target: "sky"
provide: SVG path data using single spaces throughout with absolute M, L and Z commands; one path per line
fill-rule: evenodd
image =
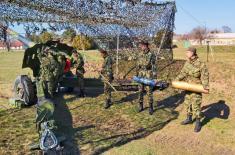
M 221 27 L 225 25 L 230 27 L 234 33 L 235 31 L 235 0 L 176 0 L 177 11 L 175 21 L 175 31 L 177 34 L 181 34 L 189 32 L 195 27 L 200 26 L 205 26 L 209 28 L 210 29 L 221 29 Z
M 234 33 L 235 31 L 235 0 L 176 0 L 177 12 L 176 11 L 175 24 L 175 33 L 180 34 L 188 33 L 189 32 L 194 28 L 198 26 L 202 26 L 205 27 L 205 26 L 210 29 L 221 29 L 221 27 L 225 25 L 230 27 Z M 16 32 L 20 33 L 24 33 L 23 27 L 21 26 L 14 26 L 13 28 Z

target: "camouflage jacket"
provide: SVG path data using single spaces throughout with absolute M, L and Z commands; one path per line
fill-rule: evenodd
M 209 73 L 207 68 L 205 64 L 206 63 L 201 62 L 197 56 L 195 59 L 188 61 L 186 61 L 186 62 L 180 73 L 176 78 L 177 82 L 178 81 L 185 79 L 188 82 L 198 84 L 202 84 L 205 89 L 209 89 Z
M 84 60 L 81 54 L 79 53 L 78 52 L 78 57 L 76 57 L 72 55 L 71 60 L 71 66 L 72 68 L 76 68 L 77 72 L 83 74 L 85 73 L 84 64 Z
M 50 54 L 47 55 L 49 56 L 45 56 L 41 58 L 41 70 L 40 68 L 41 78 L 43 80 L 49 81 L 53 80 L 57 80 L 55 79 L 57 78 L 59 73 L 60 73 L 60 66 L 53 56 Z
M 156 61 L 156 57 L 154 53 L 149 50 L 142 52 L 138 55 L 137 64 L 137 68 L 136 66 L 137 72 L 137 76 L 153 79 L 157 78 L 156 77 L 157 71 Z
M 106 56 L 104 59 L 104 61 L 102 67 L 101 73 L 105 76 L 107 76 L 112 77 L 113 75 L 112 65 L 113 63 L 111 56 Z

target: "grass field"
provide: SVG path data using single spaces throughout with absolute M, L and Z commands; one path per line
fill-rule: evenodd
M 211 53 L 209 56 L 209 62 L 207 63 L 210 73 L 210 95 L 203 95 L 203 109 L 205 117 L 203 121 L 203 130 L 198 134 L 193 133 L 193 125 L 183 126 L 178 125 L 185 117 L 184 106 L 181 101 L 183 94 L 170 88 L 161 92 L 157 90 L 154 94 L 156 112 L 150 117 L 147 110 L 141 114 L 137 114 L 137 94 L 133 93 L 113 93 L 114 105 L 108 110 L 102 109 L 104 97 L 99 90 L 89 90 L 87 98 L 79 99 L 76 94 L 61 95 L 57 97 L 58 107 L 55 113 L 57 123 L 61 130 L 57 131 L 66 136 L 68 140 L 66 144 L 67 150 L 78 149 L 83 154 L 97 154 L 101 153 L 108 154 L 126 155 L 133 154 L 137 155 L 166 154 L 235 154 L 235 123 L 235 107 L 234 103 L 235 97 L 235 47 L 214 47 L 213 60 Z M 37 139 L 37 134 L 34 129 L 35 108 L 33 107 L 20 110 L 11 108 L 8 104 L 7 99 L 12 96 L 12 84 L 17 75 L 22 74 L 33 74 L 27 69 L 21 70 L 21 64 L 23 52 L 0 52 L 0 137 L 0 154 L 36 154 L 28 150 L 28 145 Z M 96 64 L 101 60 L 97 52 L 92 51 L 83 53 L 88 61 Z M 174 59 L 185 59 L 184 52 L 186 50 L 181 47 L 174 49 Z M 200 58 L 205 61 L 206 57 L 205 47 L 198 47 Z M 96 76 L 88 72 L 86 76 Z

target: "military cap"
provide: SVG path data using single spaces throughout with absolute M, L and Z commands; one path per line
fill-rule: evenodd
M 192 52 L 194 55 L 198 53 L 197 52 L 196 48 L 192 47 L 190 47 L 186 50 Z
M 149 45 L 148 41 L 145 41 L 143 40 L 139 42 L 139 44 L 148 46 Z
M 98 50 L 100 53 L 107 54 L 107 51 L 101 48 L 98 49 Z

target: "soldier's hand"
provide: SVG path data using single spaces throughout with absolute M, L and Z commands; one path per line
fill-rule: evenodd
M 76 73 L 76 68 L 75 68 L 71 70 L 72 74 L 75 75 L 76 75 L 77 71 Z
M 209 89 L 207 89 L 209 88 L 205 89 L 206 93 L 209 94 Z

